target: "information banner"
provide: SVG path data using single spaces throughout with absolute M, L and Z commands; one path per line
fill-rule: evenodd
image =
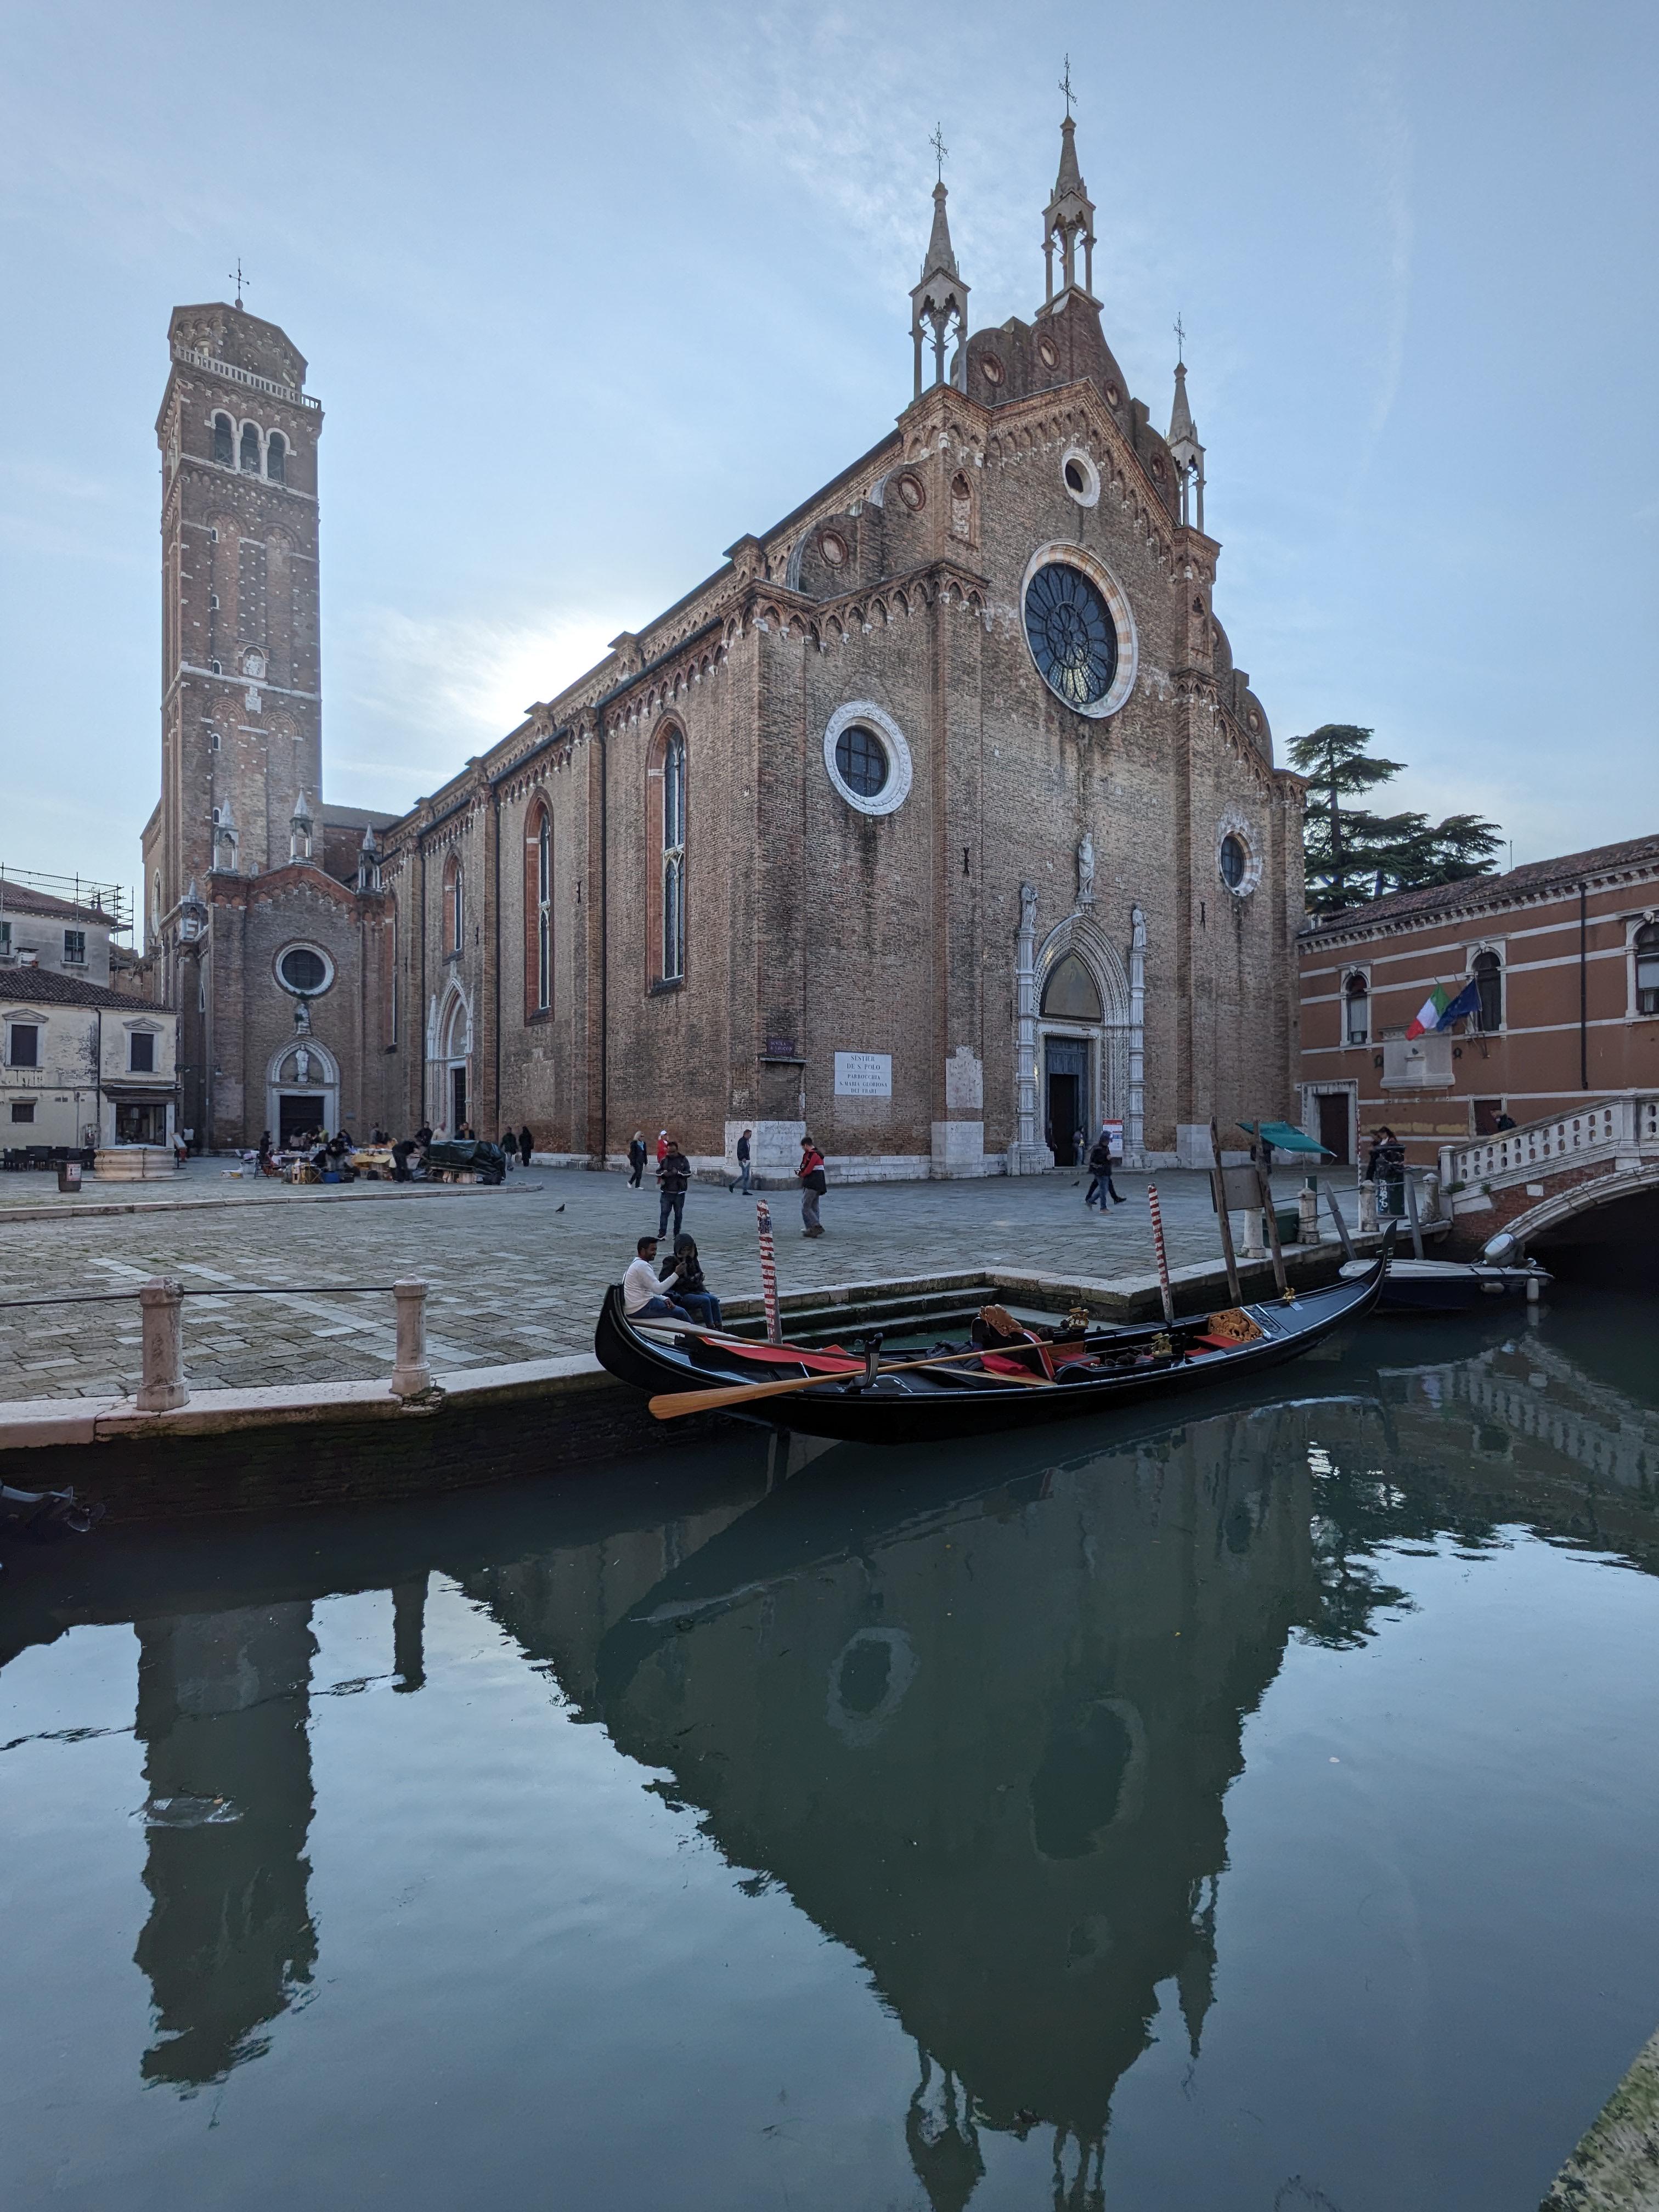
M 1124 1126 L 1121 1120 L 1108 1120 L 1103 1124 L 1112 1158 L 1115 1160 L 1121 1159 L 1124 1154 Z

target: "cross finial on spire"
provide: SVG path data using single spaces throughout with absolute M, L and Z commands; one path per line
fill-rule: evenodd
M 1064 94 L 1067 118 L 1071 115 L 1074 97 L 1069 73 L 1069 52 L 1064 56 L 1064 73 L 1059 87 Z
M 242 293 L 246 281 L 240 263 L 239 254 L 234 275 L 234 281 L 236 288 L 235 306 L 238 310 L 241 310 L 243 307 Z
M 1178 366 L 1184 364 L 1184 325 L 1179 310 L 1173 327 L 1178 341 Z
M 936 124 L 934 133 L 931 137 L 929 142 L 936 154 L 937 180 L 942 182 L 943 162 L 948 153 L 948 149 L 944 143 L 942 134 L 942 122 Z

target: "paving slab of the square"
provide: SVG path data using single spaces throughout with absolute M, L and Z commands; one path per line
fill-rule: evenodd
M 0 1223 L 0 1400 L 114 1395 L 135 1389 L 140 1369 L 137 1300 L 22 1308 L 20 1298 L 134 1290 L 146 1278 L 167 1274 L 185 1284 L 185 1364 L 188 1383 L 202 1389 L 373 1377 L 390 1372 L 395 1350 L 391 1295 L 330 1296 L 331 1288 L 418 1276 L 429 1281 L 428 1349 L 439 1370 L 588 1351 L 604 1286 L 620 1279 L 638 1236 L 659 1225 L 655 1189 L 629 1190 L 622 1174 L 537 1169 L 515 1172 L 500 1189 L 365 1184 L 322 1191 L 235 1180 L 207 1159 L 159 1184 L 87 1184 L 79 1199 L 61 1198 L 46 1176 L 7 1176 L 0 1184 L 0 1211 L 21 1206 L 40 1218 Z M 1108 1283 L 1149 1274 L 1155 1266 L 1144 1176 L 1119 1176 L 1124 1203 L 1102 1216 L 1083 1206 L 1086 1177 L 1062 1170 L 1041 1177 L 834 1187 L 823 1200 L 824 1237 L 803 1239 L 798 1196 L 787 1190 L 769 1193 L 783 1291 L 989 1265 L 1040 1270 L 1072 1280 Z M 754 1297 L 760 1289 L 755 1202 L 702 1182 L 693 1185 L 684 1217 L 717 1295 Z M 1169 1170 L 1157 1179 L 1171 1267 L 1218 1261 L 1218 1232 L 1206 1176 Z M 114 1201 L 144 1210 L 64 1218 L 68 1210 Z M 294 1296 L 238 1297 L 237 1290 L 293 1285 Z M 1274 1179 L 1283 1205 L 1301 1181 L 1290 1172 Z

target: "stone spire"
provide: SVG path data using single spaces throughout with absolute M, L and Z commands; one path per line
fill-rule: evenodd
M 969 287 L 961 278 L 951 240 L 946 209 L 947 190 L 940 178 L 933 189 L 934 210 L 930 238 L 920 281 L 912 292 L 912 331 L 915 350 L 915 396 L 920 398 L 923 389 L 923 350 L 925 339 L 932 344 L 934 359 L 933 385 L 946 382 L 945 351 L 948 335 L 953 334 L 959 349 L 965 344 L 968 326 L 967 303 Z
M 1185 360 L 1178 358 L 1175 371 L 1175 392 L 1168 441 L 1181 488 L 1181 521 L 1204 532 L 1204 448 L 1199 441 L 1187 392 Z
M 290 860 L 309 861 L 313 856 L 313 823 L 308 802 L 308 794 L 301 790 L 290 822 Z
M 1055 303 L 1054 254 L 1057 246 L 1061 257 L 1060 295 L 1076 289 L 1092 301 L 1092 257 L 1094 208 L 1079 173 L 1075 146 L 1075 121 L 1068 112 L 1062 122 L 1060 157 L 1054 191 L 1044 213 L 1045 311 L 1052 311 Z M 1083 276 L 1079 285 L 1077 272 L 1077 246 L 1083 247 Z
M 366 824 L 358 854 L 357 886 L 359 890 L 380 890 L 381 887 L 381 854 L 372 823 Z

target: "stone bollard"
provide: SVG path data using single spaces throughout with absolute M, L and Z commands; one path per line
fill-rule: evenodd
M 1235 1243 L 1240 1258 L 1257 1261 L 1265 1256 L 1263 1217 L 1259 1207 L 1252 1207 L 1232 1217 L 1235 1223 Z
M 1425 1171 L 1421 1180 L 1420 1219 L 1425 1224 L 1438 1222 L 1443 1217 L 1441 1178 L 1437 1168 L 1430 1168 Z
M 139 1411 L 166 1412 L 185 1405 L 189 1396 L 182 1377 L 182 1285 L 167 1279 L 153 1278 L 143 1284 L 138 1291 L 142 1326 L 142 1380 L 136 1401 Z
M 1367 1179 L 1361 1182 L 1358 1187 L 1358 1233 L 1362 1235 L 1376 1235 L 1378 1230 L 1377 1203 L 1377 1189 L 1375 1181 Z
M 1310 1176 L 1298 1194 L 1298 1242 L 1305 1246 L 1319 1243 L 1321 1234 L 1318 1216 L 1319 1193 L 1316 1180 Z
M 425 1334 L 425 1303 L 429 1285 L 421 1279 L 403 1279 L 393 1284 L 393 1293 L 396 1303 L 396 1363 L 389 1386 L 394 1394 L 405 1398 L 421 1395 L 432 1388 L 432 1376 L 428 1364 Z

